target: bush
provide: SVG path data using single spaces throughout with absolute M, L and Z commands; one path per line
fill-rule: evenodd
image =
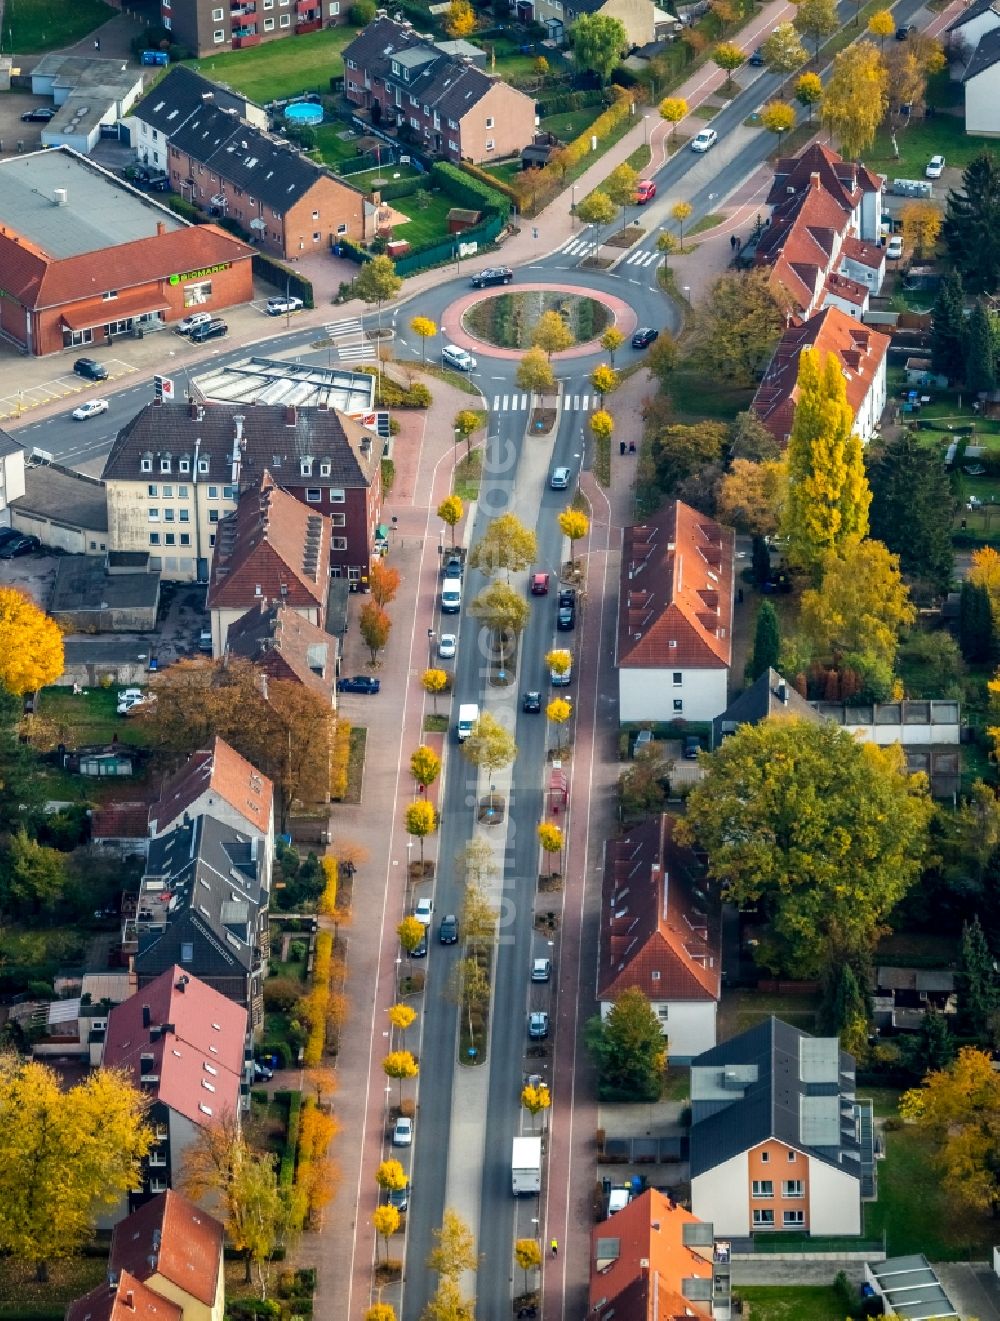
M 496 181 L 491 180 L 489 184 L 482 183 L 462 169 L 446 162 L 434 162 L 431 172 L 435 184 L 448 196 L 462 206 L 472 209 L 489 211 L 500 215 L 505 220 L 509 217 L 512 202 L 496 186 Z
M 348 774 L 350 755 L 350 745 L 351 725 L 345 718 L 339 717 L 336 726 L 331 764 L 331 780 L 330 789 L 331 797 L 339 801 L 345 797 L 348 786 Z
M 509 199 L 515 206 L 518 201 L 518 194 L 512 186 L 501 180 L 491 175 L 471 161 L 463 161 L 460 167 L 462 171 L 478 182 L 501 193 Z
M 421 382 L 416 382 L 408 387 L 401 386 L 382 372 L 376 391 L 376 406 L 383 408 L 428 408 L 432 401 L 432 395 L 428 387 Z M 365 366 L 359 370 L 378 376 L 376 368 Z
M 363 28 L 374 20 L 376 12 L 376 6 L 372 0 L 357 0 L 350 7 L 348 14 L 348 20 L 352 26 Z
M 284 977 L 276 977 L 267 979 L 264 985 L 263 996 L 265 1010 L 283 1013 L 289 1012 L 298 1000 L 302 991 L 302 985 L 294 978 Z
M 317 935 L 313 976 L 313 986 L 305 1001 L 308 1032 L 304 1052 L 304 1063 L 307 1067 L 319 1065 L 325 1046 L 327 1012 L 330 996 L 330 982 L 333 938 L 332 933 L 324 931 Z
M 279 1040 L 280 1041 L 263 1041 L 258 1048 L 259 1056 L 272 1056 L 277 1057 L 281 1069 L 291 1069 L 293 1062 L 293 1054 L 287 1042 Z
M 540 118 L 556 114 L 569 112 L 600 104 L 606 101 L 606 94 L 600 90 L 590 90 L 588 91 L 574 91 L 556 94 L 547 97 L 537 105 L 537 112 Z
M 183 218 L 196 223 L 205 223 L 205 218 L 197 207 L 182 197 L 167 193 L 161 200 L 171 210 Z
M 262 253 L 255 251 L 252 259 L 253 275 L 284 291 L 286 287 L 292 295 L 302 298 L 305 307 L 310 309 L 315 306 L 313 286 L 309 280 L 288 266 Z
M 384 497 L 391 494 L 395 478 L 395 466 L 393 460 L 388 458 L 381 459 L 381 472 L 383 492 Z

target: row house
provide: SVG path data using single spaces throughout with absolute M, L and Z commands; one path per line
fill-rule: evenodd
M 257 670 L 274 680 L 295 682 L 315 694 L 332 707 L 336 706 L 336 684 L 339 668 L 339 643 L 337 638 L 315 624 L 280 597 L 279 584 L 279 599 L 271 601 L 263 597 L 227 628 L 226 655 L 252 662 Z
M 348 7 L 347 0 L 220 0 L 159 0 L 160 21 L 179 45 L 186 46 L 198 56 L 248 48 L 270 40 L 293 37 L 344 21 Z
M 144 97 L 130 112 L 127 122 L 133 147 L 139 163 L 165 173 L 167 169 L 167 147 L 171 134 L 207 103 L 235 113 L 239 119 L 257 128 L 265 130 L 269 127 L 269 116 L 263 108 L 232 89 L 211 81 L 185 64 L 175 64 L 156 84 L 155 89 Z
M 536 127 L 535 100 L 417 33 L 410 25 L 379 16 L 344 49 L 345 90 L 348 101 L 369 113 L 373 124 L 399 129 L 430 154 L 455 163 L 465 158 L 477 164 L 515 155 L 532 142 Z

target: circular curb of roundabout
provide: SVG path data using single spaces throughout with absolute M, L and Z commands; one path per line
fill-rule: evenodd
M 472 352 L 499 359 L 520 360 L 526 350 L 500 348 L 474 336 L 464 327 L 464 315 L 469 308 L 487 298 L 522 292 L 547 292 L 568 294 L 590 299 L 601 304 L 611 312 L 614 326 L 629 338 L 637 326 L 638 320 L 632 307 L 621 298 L 585 287 L 556 283 L 533 282 L 497 287 L 493 291 L 472 290 L 448 306 L 442 317 L 442 328 L 451 343 Z M 553 362 L 591 356 L 600 351 L 599 337 L 552 355 Z

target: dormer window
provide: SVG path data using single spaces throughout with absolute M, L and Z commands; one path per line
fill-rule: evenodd
M 300 475 L 305 476 L 311 476 L 312 474 L 313 461 L 311 457 L 301 458 L 300 465 Z
M 151 456 L 141 458 L 140 463 L 140 468 L 142 472 L 147 473 L 151 472 L 153 465 Z
M 171 460 L 169 456 L 167 457 L 161 457 L 160 464 L 160 469 L 161 473 L 169 473 L 171 470 Z
M 209 460 L 205 459 L 199 459 L 197 469 L 198 473 L 207 475 L 209 471 Z
M 321 462 L 320 468 L 320 475 L 327 477 L 331 475 L 331 464 L 329 460 Z
M 190 473 L 190 461 L 187 457 L 179 459 L 179 471 L 182 473 Z

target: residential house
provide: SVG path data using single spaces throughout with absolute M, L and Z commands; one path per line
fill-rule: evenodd
M 122 858 L 133 857 L 145 857 L 149 840 L 148 827 L 149 803 L 132 801 L 96 807 L 91 811 L 91 842 L 94 846 L 116 854 Z
M 872 1003 L 872 1019 L 879 1035 L 893 1036 L 898 1033 L 919 1031 L 928 1012 L 953 1015 L 958 1011 L 957 978 L 954 972 L 943 968 L 929 969 L 880 965 L 876 970 L 869 987 Z
M 366 235 L 366 205 L 363 193 L 312 160 L 288 139 L 276 137 L 240 119 L 235 112 L 206 101 L 168 132 L 167 163 L 172 189 L 209 214 L 234 220 L 265 251 L 287 259 L 317 252 L 326 253 L 339 238 L 361 243 Z M 154 90 L 135 112 L 138 119 L 157 115 L 158 89 Z
M 948 799 L 961 788 L 961 748 L 962 728 L 961 703 L 952 699 L 939 700 L 911 700 L 863 705 L 821 701 L 814 704 L 819 715 L 840 725 L 860 741 L 877 743 L 880 747 L 898 743 L 903 749 L 908 772 L 927 774 L 933 796 Z
M 982 38 L 1000 27 L 1000 7 L 995 0 L 972 0 L 951 23 L 946 30 L 949 50 L 964 57 L 966 65 L 976 50 Z
M 339 640 L 310 621 L 283 600 L 268 602 L 263 599 L 227 628 L 226 655 L 251 660 L 256 668 L 273 679 L 294 681 L 316 694 L 332 706 L 336 705 L 336 683 L 339 665 Z
M 164 782 L 158 800 L 148 808 L 148 835 L 150 839 L 158 838 L 185 820 L 207 814 L 219 821 L 259 839 L 258 857 L 262 887 L 269 892 L 275 833 L 273 786 L 271 780 L 240 755 L 223 739 L 216 734 L 208 748 L 195 751 L 175 774 Z
M 673 501 L 646 522 L 624 529 L 619 593 L 616 662 L 619 672 L 619 721 L 709 721 L 725 710 L 731 658 L 734 591 L 734 533 L 679 501 Z
M 302 35 L 342 21 L 348 7 L 345 2 L 342 16 L 340 0 L 222 0 L 221 5 L 215 0 L 160 0 L 159 11 L 160 22 L 170 31 L 175 41 L 200 56 L 248 48 L 273 39 Z
M 224 1228 L 220 1222 L 173 1189 L 167 1189 L 139 1207 L 115 1226 L 109 1260 L 109 1272 L 112 1277 L 127 1273 L 181 1308 L 182 1321 L 222 1321 L 225 1307 Z
M 248 1020 L 246 1010 L 184 968 L 173 964 L 141 986 L 137 992 L 109 1013 L 101 1063 L 103 1067 L 122 1069 L 150 1102 L 149 1122 L 155 1133 L 155 1142 L 143 1164 L 141 1189 L 129 1195 L 130 1211 L 177 1183 L 186 1152 L 201 1130 L 229 1116 L 240 1117 L 246 1076 Z M 115 1245 L 124 1258 L 127 1239 Z
M 27 353 L 37 355 L 107 343 L 137 330 L 152 331 L 185 316 L 193 306 L 213 312 L 252 300 L 252 248 L 213 224 L 193 225 L 67 147 L 6 157 L 0 164 L 0 259 L 5 295 L 0 301 L 0 331 Z
M 233 89 L 208 80 L 187 64 L 175 64 L 138 105 L 133 108 L 128 122 L 137 159 L 146 166 L 167 173 L 167 148 L 171 134 L 206 104 L 211 104 L 256 128 L 266 130 L 269 126 L 269 116 L 265 110 Z
M 213 656 L 224 655 L 229 626 L 262 601 L 280 601 L 319 629 L 325 621 L 330 569 L 330 524 L 320 511 L 312 509 L 278 487 L 267 469 L 257 483 L 241 492 L 237 509 L 220 522 L 206 604 L 211 616 Z
M 166 579 L 207 581 L 219 522 L 236 508 L 240 491 L 259 483 L 266 469 L 277 484 L 325 518 L 330 527 L 330 574 L 347 578 L 354 589 L 367 580 L 382 509 L 381 459 L 387 442 L 360 422 L 326 407 L 300 408 L 289 405 L 257 405 L 152 403 L 140 410 L 118 434 L 103 470 L 108 494 L 109 541 L 115 550 L 149 551 Z
M 963 78 L 966 133 L 987 137 L 1000 136 L 1000 14 L 990 10 L 996 25 L 982 35 L 966 67 Z
M 25 449 L 5 431 L 0 428 L 0 526 L 12 526 L 12 503 L 25 495 Z
M 143 1284 L 128 1272 L 122 1273 L 101 1284 L 87 1294 L 71 1302 L 66 1311 L 65 1321 L 183 1321 L 183 1312 L 179 1306 Z
M 134 919 L 126 924 L 125 952 L 131 954 L 140 992 L 176 964 L 248 1012 L 251 1033 L 257 1035 L 263 1024 L 262 986 L 267 974 L 269 947 L 267 916 L 269 896 L 261 882 L 260 836 L 236 829 L 206 813 L 183 821 L 150 841 Z
M 691 1206 L 696 1216 L 713 1222 L 718 1233 L 743 1237 L 753 1232 L 797 1230 L 814 1235 L 857 1235 L 862 1229 L 862 1200 L 876 1195 L 871 1103 L 855 1100 L 855 1062 L 834 1037 L 817 1039 L 773 1017 L 698 1056 L 692 1063 L 690 1152 Z
M 591 1230 L 590 1277 L 587 1321 L 667 1321 L 671 1318 L 698 1318 L 704 1321 L 723 1321 L 731 1315 L 731 1245 L 715 1238 L 714 1229 L 658 1190 L 650 1188 Z
M 520 22 L 538 22 L 547 28 L 549 40 L 559 43 L 566 41 L 573 23 L 581 16 L 598 14 L 617 19 L 623 24 L 627 35 L 627 47 L 623 54 L 654 42 L 660 29 L 665 28 L 673 18 L 651 0 L 515 0 L 515 9 Z
M 857 322 L 837 307 L 829 306 L 799 323 L 789 325 L 782 335 L 750 406 L 779 444 L 785 447 L 790 436 L 798 394 L 797 383 L 800 353 L 807 347 L 816 349 L 822 363 L 831 352 L 840 362 L 845 380 L 847 400 L 854 417 L 853 429 L 865 445 L 877 434 L 886 401 L 886 369 L 890 337 Z
M 636 987 L 647 997 L 665 1035 L 671 1060 L 682 1064 L 716 1044 L 716 1012 L 721 993 L 721 921 L 719 905 L 693 852 L 674 840 L 674 818 L 663 813 L 631 828 L 625 836 L 607 842 L 601 914 L 597 985 L 602 1017 L 607 1015 L 622 992 Z
M 534 99 L 467 61 L 450 54 L 406 24 L 382 16 L 370 23 L 344 50 L 346 100 L 369 113 L 373 124 L 396 129 L 430 154 L 454 162 L 464 159 L 482 163 L 515 155 L 534 138 L 536 123 Z
M 770 667 L 749 687 L 732 700 L 724 712 L 713 721 L 712 748 L 718 748 L 724 738 L 733 733 L 742 725 L 756 725 L 769 718 L 793 718 L 816 722 L 821 719 L 814 706 L 804 699 L 788 681 Z

